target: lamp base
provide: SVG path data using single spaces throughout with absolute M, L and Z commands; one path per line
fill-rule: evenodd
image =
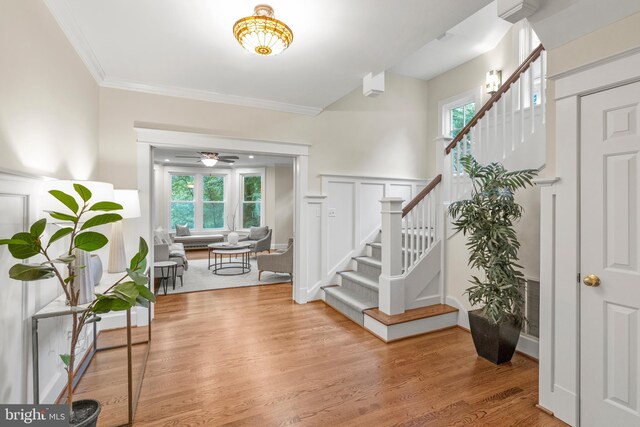
M 113 223 L 112 222 L 112 227 L 110 239 L 109 259 L 108 268 L 108 273 L 120 273 L 125 272 L 127 267 L 124 239 L 122 231 L 122 221 L 118 221 Z

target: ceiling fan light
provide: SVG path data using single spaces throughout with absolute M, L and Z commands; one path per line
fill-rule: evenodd
M 205 166 L 209 167 L 213 167 L 217 162 L 217 160 L 212 158 L 204 158 L 200 160 Z
M 272 56 L 280 53 L 289 47 L 293 40 L 293 34 L 290 28 L 281 21 L 275 19 L 273 10 L 270 6 L 261 4 L 256 6 L 254 15 L 240 19 L 234 25 L 233 29 L 234 35 L 239 44 L 252 53 L 264 56 Z

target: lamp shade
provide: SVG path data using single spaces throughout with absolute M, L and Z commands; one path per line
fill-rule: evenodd
M 123 210 L 118 212 L 124 219 L 131 218 L 137 218 L 141 216 L 141 211 L 139 199 L 138 190 L 133 189 L 115 189 L 114 192 L 115 202 L 123 206 Z
M 42 210 L 46 212 L 55 212 L 68 213 L 69 209 L 57 199 L 48 193 L 51 190 L 59 190 L 74 197 L 79 206 L 83 206 L 84 202 L 74 189 L 73 184 L 80 184 L 87 188 L 92 194 L 90 201 L 91 204 L 104 201 L 114 202 L 114 192 L 113 185 L 109 183 L 93 181 L 67 180 L 53 180 L 44 182 L 43 189 Z M 89 212 L 82 216 L 85 221 L 101 212 Z M 52 218 L 49 222 L 64 222 Z

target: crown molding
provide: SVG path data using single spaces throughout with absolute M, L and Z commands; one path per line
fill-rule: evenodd
M 223 94 L 202 90 L 150 84 L 111 79 L 107 77 L 98 59 L 80 28 L 75 18 L 67 0 L 44 0 L 45 4 L 94 79 L 100 87 L 104 87 L 182 98 L 248 107 L 264 109 L 310 116 L 315 116 L 322 112 L 323 108 L 292 104 L 254 98 Z
M 105 77 L 105 73 L 100 63 L 81 30 L 73 14 L 70 6 L 67 0 L 44 0 L 45 4 L 77 53 L 97 83 L 101 84 Z
M 175 87 L 123 81 L 104 78 L 100 84 L 101 87 L 112 88 L 158 95 L 182 98 L 248 107 L 272 110 L 277 111 L 311 116 L 315 116 L 322 112 L 323 108 L 312 107 L 254 98 L 231 95 L 221 94 L 214 92 L 195 89 Z

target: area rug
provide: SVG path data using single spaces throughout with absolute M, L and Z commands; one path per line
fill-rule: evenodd
M 250 259 L 251 269 L 249 273 L 231 276 L 222 276 L 213 274 L 207 267 L 208 263 L 208 259 L 201 259 L 197 260 L 189 260 L 189 269 L 183 273 L 183 287 L 178 277 L 174 291 L 171 281 L 168 285 L 167 294 L 173 294 L 189 292 L 241 287 L 272 284 L 277 283 L 289 282 L 290 278 L 288 274 L 278 274 L 264 271 L 259 282 L 258 277 L 258 272 L 255 259 Z M 159 295 L 164 295 L 164 288 L 160 287 Z M 226 271 L 233 273 L 237 271 L 231 269 Z

